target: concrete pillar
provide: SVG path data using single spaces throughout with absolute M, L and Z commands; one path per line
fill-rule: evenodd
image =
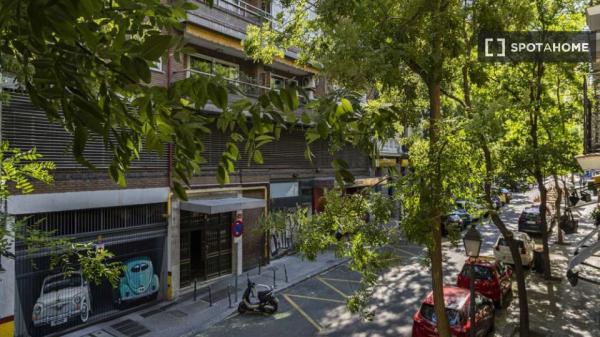
M 239 237 L 234 237 L 232 241 L 232 263 L 233 269 L 232 271 L 234 274 L 241 275 L 243 271 L 243 234 Z M 238 210 L 235 216 L 234 221 L 240 217 L 243 219 L 243 211 Z
M 168 285 L 167 294 L 167 299 L 171 300 L 178 298 L 180 287 L 180 241 L 181 237 L 180 232 L 180 202 L 177 200 L 173 200 L 171 204 L 171 210 L 169 218 L 168 231 L 168 243 L 167 247 L 168 251 L 168 277 L 167 281 Z

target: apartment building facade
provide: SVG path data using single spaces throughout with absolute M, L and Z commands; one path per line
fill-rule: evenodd
M 302 130 L 291 130 L 282 135 L 281 140 L 265 146 L 263 150 L 264 165 L 248 164 L 242 157 L 229 185 L 219 186 L 216 181 L 216 169 L 228 137 L 215 129 L 205 140 L 207 160 L 201 174 L 192 178 L 187 201 L 178 200 L 170 191 L 172 161 L 170 156 L 144 153 L 127 174 L 127 188 L 121 188 L 110 179 L 107 171 L 112 155 L 105 150 L 101 139 L 90 139 L 84 155 L 96 166 L 94 170 L 80 166 L 70 154 L 70 137 L 60 125 L 49 123 L 43 111 L 35 107 L 17 84 L 4 84 L 3 90 L 10 94 L 10 101 L 2 106 L 1 135 L 14 147 L 25 149 L 36 147 L 45 159 L 56 163 L 55 182 L 51 185 L 37 185 L 33 194 L 11 196 L 6 204 L 6 211 L 14 221 L 52 231 L 59 236 L 109 249 L 127 267 L 116 289 L 105 282 L 99 285 L 89 282 L 77 273 L 65 274 L 51 264 L 52 252 L 42 251 L 30 252 L 18 241 L 14 248 L 15 259 L 0 261 L 0 336 L 50 336 L 141 308 L 154 301 L 172 300 L 192 289 L 194 281 L 207 282 L 255 267 L 259 263 L 267 263 L 276 250 L 272 249 L 273 241 L 257 231 L 259 216 L 270 209 L 288 209 L 301 205 L 317 211 L 323 192 L 334 185 L 334 176 L 327 144 L 315 142 L 312 149 L 316 156 L 312 162 L 304 158 L 305 141 Z M 272 20 L 278 2 L 217 0 L 212 8 L 201 1 L 194 1 L 199 8 L 189 12 L 181 34 L 192 51 L 179 62 L 170 55 L 164 57 L 153 66 L 152 85 L 167 86 L 188 76 L 221 76 L 247 96 L 254 97 L 267 90 L 276 90 L 291 85 L 303 87 L 312 98 L 325 93 L 326 87 L 315 68 L 298 66 L 293 62 L 297 55 L 293 50 L 269 65 L 255 63 L 245 56 L 241 45 L 247 25 Z M 347 148 L 334 155 L 350 163 L 350 170 L 357 178 L 356 186 L 374 184 L 375 169 L 369 157 L 352 148 Z M 233 223 L 243 223 L 243 233 L 239 232 L 240 226 L 233 228 Z M 206 113 L 218 111 L 209 104 Z M 168 154 L 174 145 L 166 146 L 164 153 Z

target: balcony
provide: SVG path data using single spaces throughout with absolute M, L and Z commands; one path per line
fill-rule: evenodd
M 205 1 L 199 0 L 192 0 L 198 7 L 197 9 L 188 11 L 188 21 L 196 25 L 210 29 L 219 33 L 227 35 L 243 41 L 245 36 L 246 28 L 249 24 L 260 25 L 265 22 L 274 20 L 270 13 L 247 2 L 240 0 L 214 0 L 213 7 L 208 6 Z
M 272 88 L 258 84 L 258 79 L 250 76 L 243 73 L 240 73 L 239 79 L 231 78 L 227 78 L 214 73 L 207 72 L 194 69 L 187 69 L 188 76 L 198 76 L 215 77 L 219 76 L 222 81 L 224 81 L 229 89 L 230 93 L 235 94 L 239 94 L 253 98 L 255 98 L 268 91 Z

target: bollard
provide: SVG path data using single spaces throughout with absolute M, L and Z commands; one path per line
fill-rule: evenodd
M 261 259 L 260 255 L 257 259 L 258 263 L 258 275 L 261 275 Z
M 273 273 L 273 288 L 274 288 L 278 287 L 276 285 L 276 270 L 274 269 L 272 269 Z
M 193 298 L 194 302 L 196 301 L 197 297 L 197 279 L 194 280 L 194 285 Z
M 211 288 L 212 287 L 208 286 L 209 298 L 209 306 L 211 307 L 213 306 L 212 293 Z
M 285 280 L 286 283 L 289 283 L 288 278 L 287 269 L 285 264 L 282 266 L 284 266 L 284 270 Z
M 227 292 L 228 298 L 229 308 L 232 308 L 232 303 L 231 298 L 230 287 L 228 284 L 227 288 Z
M 238 276 L 236 272 L 235 277 L 235 303 L 238 303 Z

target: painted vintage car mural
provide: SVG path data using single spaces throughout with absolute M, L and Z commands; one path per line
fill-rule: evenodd
M 158 293 L 159 287 L 159 278 L 154 272 L 153 264 L 149 257 L 135 257 L 124 262 L 126 269 L 121 277 L 118 289 L 118 296 L 116 300 L 116 304 L 119 305 L 138 299 L 155 297 Z
M 55 326 L 63 324 L 73 319 L 79 319 L 80 322 L 85 322 L 89 319 L 91 312 L 91 304 L 90 291 L 88 283 L 80 272 L 70 272 L 51 275 L 44 278 L 40 294 L 33 307 L 32 318 L 33 327 L 38 327 L 46 325 Z

